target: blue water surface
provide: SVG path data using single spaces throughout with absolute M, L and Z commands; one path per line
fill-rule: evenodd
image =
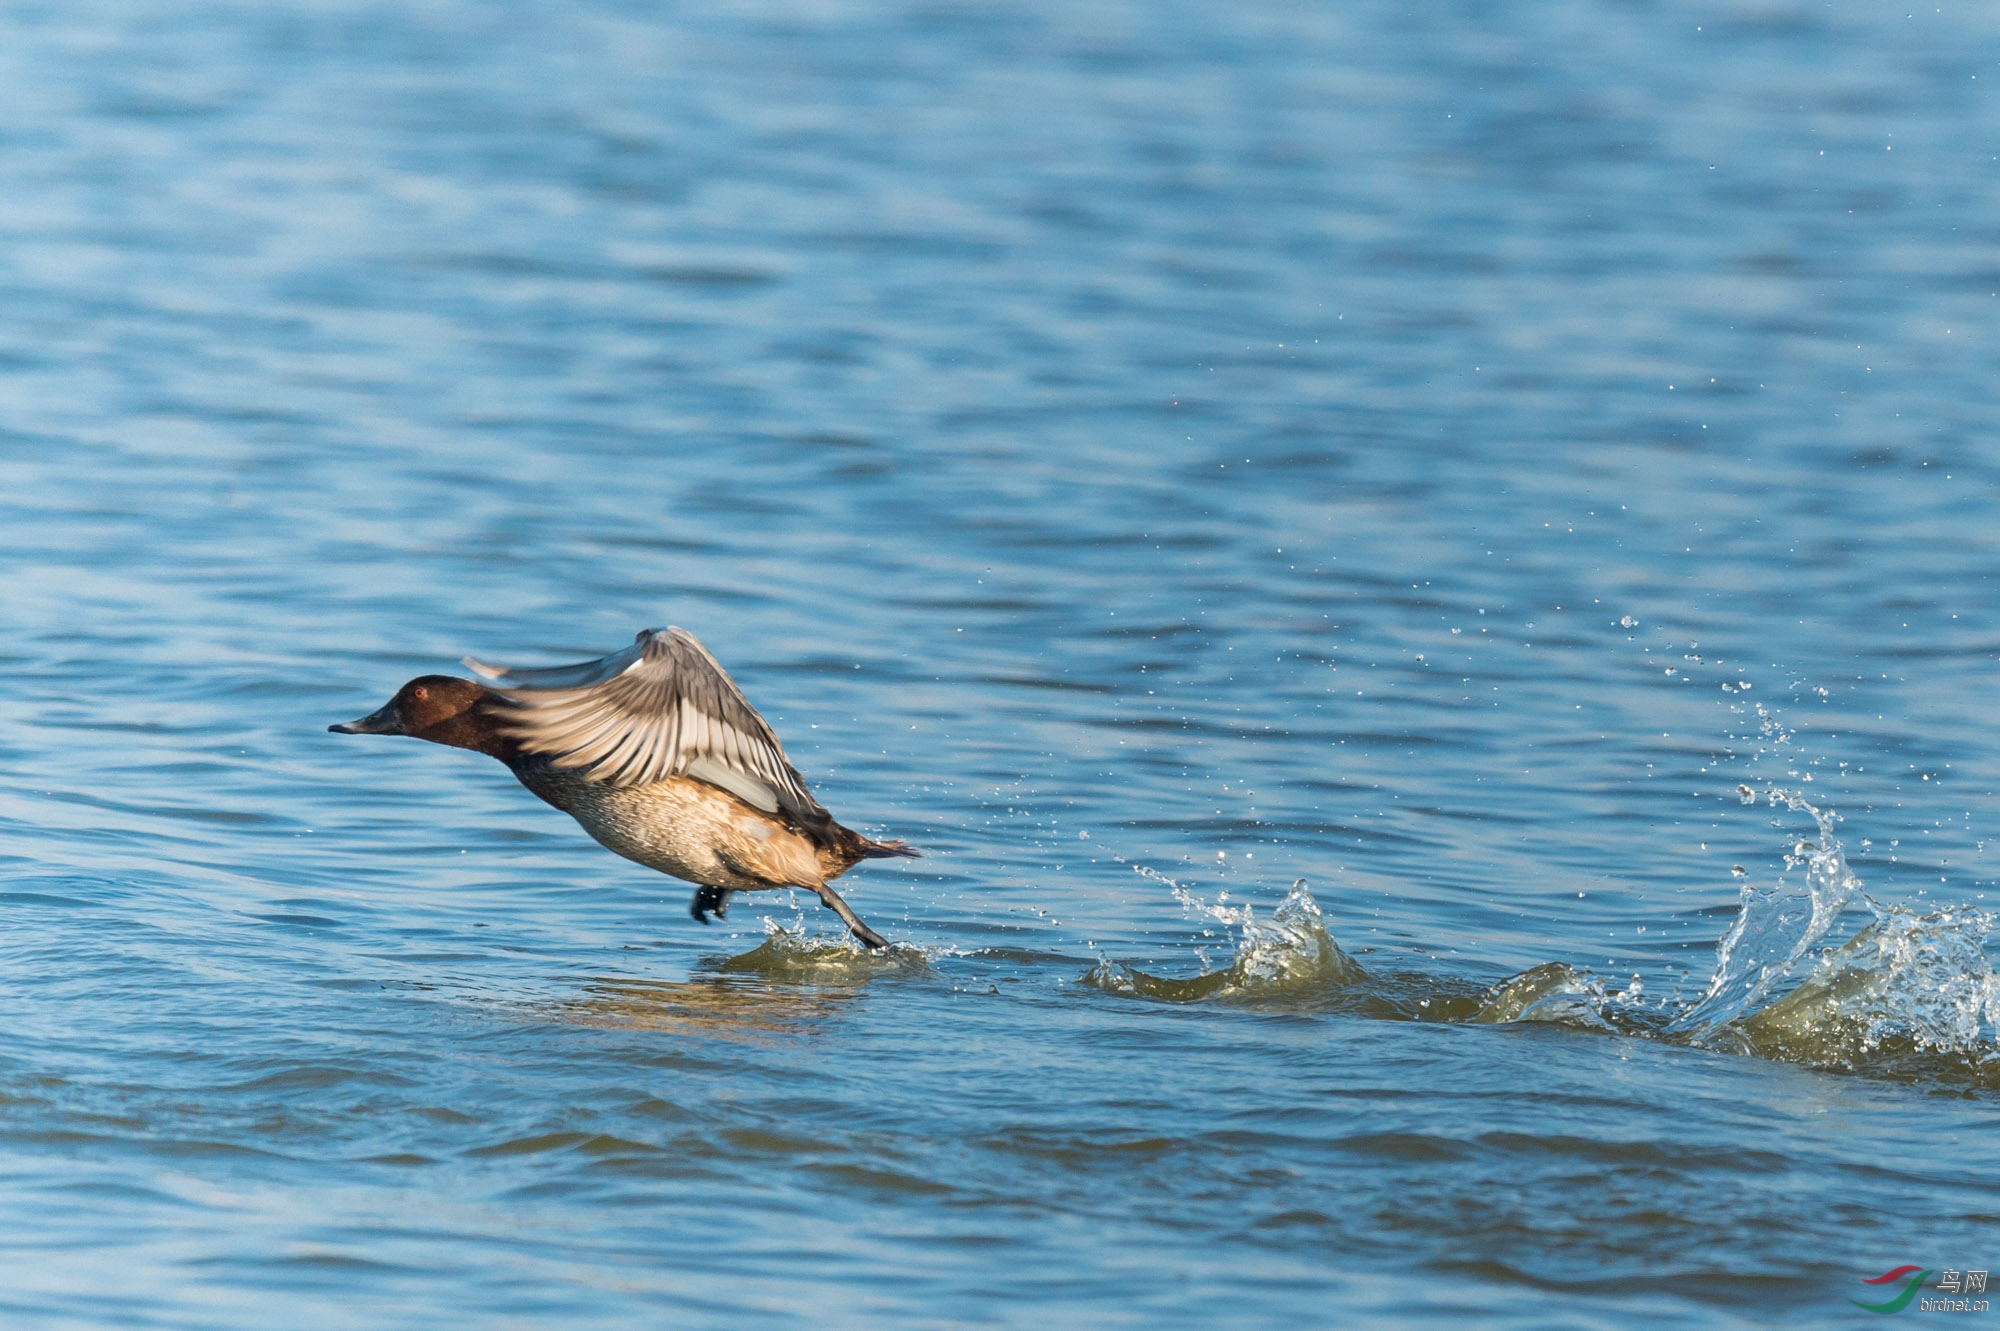
M 2000 1260 L 2000 988 L 1982 951 L 2000 812 L 1995 317 L 2000 295 L 2000 10 L 1967 4 L 1093 4 L 103 3 L 0 9 L 0 1232 L 9 1325 L 184 1326 L 1827 1324 L 1893 1266 L 1985 1268 Z M 841 883 L 860 915 L 903 946 L 870 962 L 810 898 L 747 898 L 706 931 L 686 915 L 687 887 L 610 855 L 481 755 L 325 731 L 466 654 L 525 666 L 598 656 L 668 622 L 694 630 L 731 670 L 837 817 L 927 857 L 865 864 Z M 1868 973 L 1867 1014 L 1781 1042 L 1673 1039 L 1749 889 L 1799 884 L 1814 820 L 1765 797 L 1777 785 L 1825 810 L 1864 889 L 1825 946 L 1895 909 L 1930 932 Z M 1365 981 L 1287 972 L 1266 923 L 1298 879 Z M 1559 961 L 1576 1001 L 1542 1020 L 1470 1021 L 1508 976 Z

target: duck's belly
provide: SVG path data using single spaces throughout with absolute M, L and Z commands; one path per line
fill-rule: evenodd
M 573 816 L 593 838 L 617 854 L 664 873 L 701 885 L 746 889 L 791 885 L 813 887 L 822 883 L 815 857 L 805 838 L 720 789 L 698 781 L 676 777 L 639 787 L 614 787 L 550 768 L 516 773 L 535 794 Z

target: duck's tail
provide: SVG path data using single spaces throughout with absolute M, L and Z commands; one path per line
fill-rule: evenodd
M 861 860 L 873 858 L 920 857 L 920 853 L 900 840 L 878 841 L 864 836 L 836 823 L 830 823 L 834 843 L 818 850 L 818 862 L 824 878 L 829 880 L 845 872 Z

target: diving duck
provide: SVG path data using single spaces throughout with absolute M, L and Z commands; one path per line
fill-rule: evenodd
M 706 925 L 710 911 L 724 918 L 733 892 L 797 887 L 813 891 L 869 949 L 888 946 L 828 884 L 863 859 L 919 856 L 900 840 L 875 841 L 839 824 L 813 797 L 772 730 L 710 653 L 688 631 L 671 627 L 640 632 L 632 645 L 601 659 L 543 669 L 503 669 L 466 658 L 463 663 L 490 683 L 437 674 L 410 679 L 382 709 L 328 730 L 348 734 L 399 734 L 488 754 L 502 761 L 533 794 L 574 818 L 595 840 L 621 856 L 697 885 L 689 913 Z

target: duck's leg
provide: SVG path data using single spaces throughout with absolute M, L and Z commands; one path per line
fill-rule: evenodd
M 835 911 L 854 935 L 869 948 L 879 950 L 889 947 L 888 942 L 862 922 L 842 898 L 829 887 L 823 885 L 814 889 L 825 906 Z
M 729 900 L 733 893 L 732 889 L 709 886 L 701 886 L 695 893 L 690 905 L 690 913 L 693 918 L 705 925 L 709 923 L 708 912 L 713 911 L 717 918 L 726 918 Z

